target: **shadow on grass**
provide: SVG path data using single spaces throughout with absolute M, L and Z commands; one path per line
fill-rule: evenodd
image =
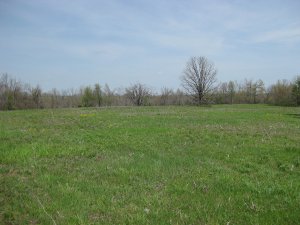
M 300 119 L 300 114 L 292 113 L 290 114 L 285 114 L 289 116 L 290 116 L 294 118 Z

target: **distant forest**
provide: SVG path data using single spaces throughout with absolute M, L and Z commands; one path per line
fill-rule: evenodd
M 61 91 L 54 89 L 45 93 L 39 86 L 33 87 L 15 79 L 11 76 L 7 74 L 0 74 L 0 110 L 8 110 L 42 108 L 61 108 L 84 107 L 121 106 L 130 106 L 134 105 L 138 106 L 179 105 L 199 105 L 194 99 L 192 94 L 182 89 L 175 90 L 164 86 L 159 93 L 154 92 L 146 85 L 139 83 L 134 84 L 122 90 L 112 90 L 108 84 L 96 84 L 80 88 Z M 201 104 L 269 104 L 283 106 L 300 106 L 300 76 L 296 76 L 294 80 L 290 81 L 286 80 L 278 80 L 276 83 L 266 87 L 262 80 L 256 80 L 246 79 L 242 82 L 233 81 L 216 83 L 212 89 L 208 94 L 205 102 L 201 102 Z

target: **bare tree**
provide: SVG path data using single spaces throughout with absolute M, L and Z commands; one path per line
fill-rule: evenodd
M 287 80 L 278 80 L 276 84 L 272 85 L 269 90 L 269 103 L 276 105 L 286 106 L 293 105 L 292 88 L 292 84 Z
M 235 83 L 233 81 L 229 81 L 228 85 L 228 89 L 230 100 L 230 104 L 233 104 L 233 99 L 235 95 L 236 91 Z
M 173 90 L 166 87 L 164 87 L 161 89 L 160 104 L 161 105 L 165 105 L 169 104 L 170 100 L 170 96 L 174 95 Z
M 292 88 L 292 94 L 294 102 L 294 103 L 296 106 L 300 106 L 300 75 L 296 77 L 293 83 Z
M 255 82 L 255 87 L 256 91 L 255 92 L 255 99 L 254 103 L 264 103 L 265 99 L 265 91 L 266 93 L 264 82 L 260 79 Z
M 89 86 L 85 87 L 82 91 L 81 100 L 83 108 L 84 107 L 90 107 L 94 106 L 94 100 L 95 100 L 92 88 Z
M 265 94 L 265 89 L 264 82 L 261 80 L 254 81 L 251 79 L 249 80 L 245 79 L 244 84 L 244 91 L 245 97 L 244 101 L 247 103 L 255 104 L 264 102 Z
M 57 89 L 55 88 L 54 87 L 50 93 L 50 101 L 51 99 L 50 103 L 51 101 L 50 107 L 53 108 L 57 108 L 58 106 L 58 101 L 59 103 L 58 98 L 59 94 L 60 95 Z
M 104 105 L 109 106 L 111 106 L 113 103 L 113 99 L 115 94 L 113 90 L 111 90 L 108 84 L 105 84 L 103 91 L 103 101 Z
M 37 85 L 36 87 L 31 89 L 31 91 L 32 99 L 36 107 L 36 108 L 40 108 L 41 106 L 41 100 L 42 92 L 41 88 Z
M 100 85 L 98 83 L 96 84 L 95 85 L 93 93 L 94 91 L 94 95 L 96 103 L 97 106 L 100 107 L 102 103 L 102 93 Z
M 199 105 L 207 102 L 210 95 L 214 88 L 214 85 L 216 81 L 216 77 L 217 71 L 214 66 L 214 64 L 204 57 L 191 57 L 189 61 L 187 62 L 186 67 L 183 73 L 182 80 L 182 85 L 189 95 L 191 95 L 196 103 Z
M 126 97 L 135 105 L 139 106 L 146 105 L 146 103 L 150 95 L 150 91 L 146 86 L 139 83 L 138 83 L 126 88 L 125 93 Z
M 227 82 L 224 82 L 220 84 L 219 89 L 219 93 L 220 91 L 222 101 L 220 101 L 224 104 L 227 104 L 228 103 L 227 98 L 228 100 L 228 86 Z
M 10 110 L 13 108 L 12 97 L 12 96 L 9 85 L 10 81 L 9 81 L 10 79 L 8 75 L 9 74 L 2 74 L 0 78 L 0 108 L 3 109 Z

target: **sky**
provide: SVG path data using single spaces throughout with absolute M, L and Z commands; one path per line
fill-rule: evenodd
M 158 91 L 161 87 L 180 88 L 181 84 L 180 77 L 189 58 L 193 56 L 204 56 L 213 62 L 218 71 L 217 77 L 219 82 L 233 80 L 242 81 L 246 78 L 255 80 L 262 79 L 267 85 L 274 83 L 279 79 L 292 79 L 300 73 L 300 0 L 266 0 L 262 1 L 236 0 L 227 1 L 201 0 L 65 0 L 0 0 L 0 74 L 7 73 L 18 80 L 33 85 L 40 85 L 44 90 L 77 88 L 98 83 L 102 85 L 106 83 L 112 88 L 124 88 L 139 81 Z

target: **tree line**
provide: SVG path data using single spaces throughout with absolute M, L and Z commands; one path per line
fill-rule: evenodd
M 183 89 L 174 89 L 163 87 L 159 93 L 153 91 L 146 85 L 140 83 L 136 83 L 124 89 L 112 90 L 106 83 L 103 87 L 98 83 L 91 86 L 82 87 L 78 89 L 72 89 L 61 91 L 54 89 L 45 93 L 38 85 L 34 87 L 17 80 L 7 74 L 0 74 L 0 110 L 28 109 L 33 108 L 57 108 L 80 107 L 122 106 L 127 106 L 134 105 L 138 106 L 157 105 L 190 105 L 213 104 L 257 104 L 262 103 L 283 106 L 300 106 L 300 75 L 291 81 L 285 80 L 279 80 L 274 84 L 267 87 L 261 79 L 258 80 L 246 79 L 242 82 L 232 81 L 217 83 L 216 79 L 217 71 L 213 63 L 204 57 L 191 57 L 187 63 L 181 78 Z

